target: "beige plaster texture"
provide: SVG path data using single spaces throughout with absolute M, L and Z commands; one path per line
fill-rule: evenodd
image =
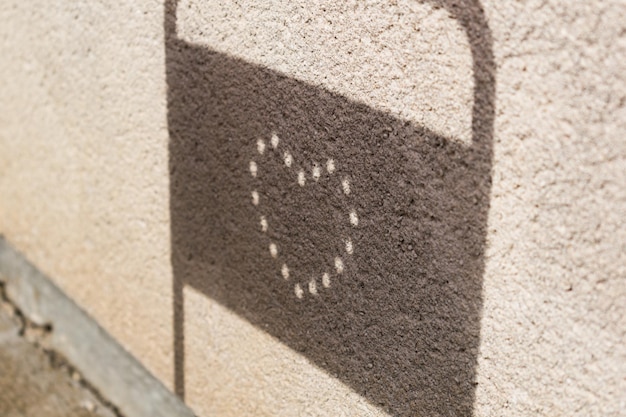
M 616 416 L 626 414 L 626 140 L 626 4 L 622 1 L 526 1 L 522 2 L 374 1 L 361 2 L 301 1 L 247 2 L 183 0 L 176 13 L 176 34 L 181 41 L 267 70 L 428 129 L 463 150 L 471 148 L 476 65 L 467 32 L 454 10 L 483 9 L 495 63 L 495 112 L 485 253 L 480 296 L 480 331 L 470 408 L 475 416 Z M 173 283 L 168 115 L 168 89 L 163 1 L 5 1 L 0 11 L 0 233 L 52 279 L 168 387 L 175 387 Z M 381 405 L 367 393 L 367 383 L 342 378 L 217 300 L 192 288 L 184 288 L 184 400 L 200 415 L 403 415 L 406 408 Z M 412 415 L 438 415 L 427 405 L 411 409 Z

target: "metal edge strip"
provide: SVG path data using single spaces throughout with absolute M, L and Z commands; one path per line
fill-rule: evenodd
M 135 358 L 129 353 L 91 317 L 9 243 L 4 237 L 0 234 L 0 281 L 4 282 L 7 296 L 22 312 L 27 318 L 36 324 L 52 324 L 53 330 L 51 340 L 51 347 L 65 357 L 84 376 L 86 380 L 127 417 L 152 417 L 169 416 L 191 417 L 195 414 L 175 395 L 158 380 Z

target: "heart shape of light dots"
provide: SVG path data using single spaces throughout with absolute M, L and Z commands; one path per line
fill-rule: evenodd
M 323 289 L 328 289 L 331 285 L 331 274 L 327 271 L 320 271 L 319 277 L 311 277 L 308 283 L 308 292 L 313 296 L 319 295 L 320 290 L 317 284 L 319 278 Z M 316 183 L 320 179 L 322 172 L 322 167 L 315 163 L 309 176 L 303 169 L 294 174 L 295 179 L 301 187 L 305 187 L 309 178 Z M 260 202 L 260 197 L 257 189 L 251 191 L 253 205 L 258 208 L 260 229 L 262 233 L 266 233 L 271 226 L 263 212 L 263 206 Z M 334 258 L 334 268 L 336 276 L 343 274 L 345 269 L 343 254 L 337 254 Z M 288 151 L 284 151 L 282 157 L 285 169 L 291 170 L 294 164 L 294 156 Z M 285 280 L 289 281 L 292 275 L 297 274 L 297 271 L 292 271 L 287 264 L 283 263 L 279 272 Z M 351 193 L 351 186 L 349 178 L 345 177 L 340 179 L 342 192 L 347 198 Z M 270 241 L 269 246 L 269 253 L 272 258 L 281 259 L 279 247 L 276 242 Z M 269 147 L 263 139 L 259 139 L 256 144 L 256 150 L 260 157 L 264 156 Z M 352 209 L 347 213 L 346 219 L 354 227 L 358 226 L 359 220 L 356 210 Z M 269 143 L 272 152 L 280 152 L 279 146 L 280 140 L 276 134 L 272 134 Z M 334 159 L 327 159 L 324 168 L 331 177 L 335 173 L 336 167 Z M 250 174 L 256 179 L 259 174 L 258 163 L 252 159 L 249 164 Z M 355 249 L 352 240 L 349 236 L 345 242 L 345 255 L 352 255 Z M 294 285 L 295 296 L 300 300 L 304 297 L 305 291 L 297 281 Z

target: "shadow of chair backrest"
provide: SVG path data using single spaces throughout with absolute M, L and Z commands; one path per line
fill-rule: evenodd
M 482 281 L 491 178 L 495 77 L 490 33 L 479 1 L 455 2 L 432 0 L 433 5 L 444 8 L 462 24 L 468 38 L 473 60 L 474 94 L 471 144 L 463 144 L 415 124 L 255 64 L 179 39 L 176 30 L 176 1 L 167 1 L 165 20 L 171 202 L 172 258 L 174 275 L 176 390 L 184 396 L 184 336 L 184 314 L 182 290 L 187 285 L 224 305 L 301 354 L 372 402 L 395 415 L 430 415 L 459 416 L 472 414 L 480 327 Z

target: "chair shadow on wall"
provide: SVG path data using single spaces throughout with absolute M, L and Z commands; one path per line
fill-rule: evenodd
M 301 354 L 375 404 L 393 415 L 472 415 L 482 302 L 481 294 L 491 178 L 495 82 L 491 35 L 479 2 L 470 0 L 457 7 L 455 1 L 427 0 L 455 17 L 468 35 L 473 61 L 474 95 L 471 145 L 463 144 L 396 117 L 271 70 L 179 39 L 176 32 L 176 0 L 166 2 L 165 14 L 172 250 L 174 285 L 175 388 L 184 398 L 184 316 L 183 287 L 189 286 L 220 303 Z M 305 186 L 298 184 L 298 172 L 305 173 Z M 291 154 L 291 167 L 285 166 L 285 153 Z M 256 163 L 256 177 L 251 173 L 251 161 Z M 274 258 L 269 245 L 277 245 Z M 349 195 L 343 183 L 349 181 Z M 318 166 L 319 178 L 312 176 Z

